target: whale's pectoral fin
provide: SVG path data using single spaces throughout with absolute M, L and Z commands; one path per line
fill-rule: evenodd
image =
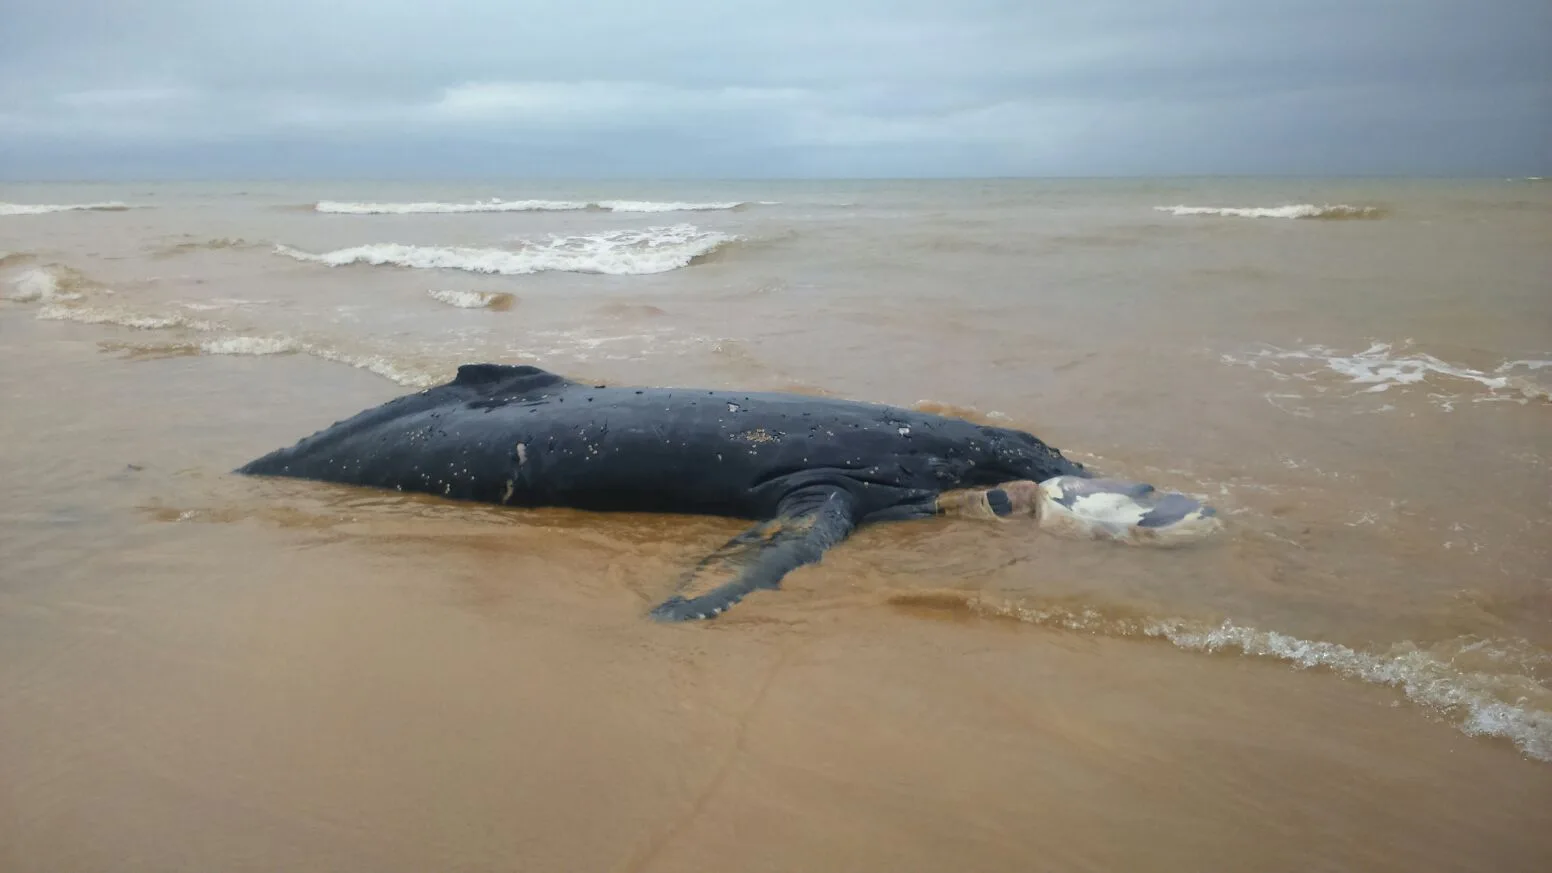
M 839 488 L 808 489 L 785 500 L 778 518 L 759 524 L 732 539 L 697 564 L 680 581 L 675 594 L 654 608 L 649 615 L 657 620 L 674 621 L 711 618 L 732 607 L 757 588 L 778 588 L 781 578 L 798 567 L 819 561 L 826 550 L 846 538 L 855 526 L 853 504 L 848 494 Z

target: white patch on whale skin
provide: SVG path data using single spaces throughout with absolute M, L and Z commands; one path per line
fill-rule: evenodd
M 1074 499 L 1072 509 L 1074 513 L 1107 525 L 1135 525 L 1141 522 L 1148 509 L 1125 495 L 1115 493 L 1083 494 Z
M 1222 528 L 1221 519 L 1206 513 L 1206 507 L 1201 505 L 1171 524 L 1155 527 L 1145 527 L 1140 524 L 1164 493 L 1155 492 L 1138 499 L 1118 490 L 1098 490 L 1096 481 L 1072 476 L 1058 476 L 1040 483 L 1037 514 L 1040 529 L 1066 538 L 1108 540 L 1129 544 L 1167 547 L 1184 545 L 1206 538 Z M 1061 501 L 1069 499 L 1072 505 L 1068 506 Z

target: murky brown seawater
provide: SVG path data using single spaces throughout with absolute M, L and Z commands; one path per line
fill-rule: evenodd
M 1552 368 L 1552 188 L 1522 183 L 1005 183 L 559 189 L 248 185 L 4 188 L 0 202 L 64 204 L 114 200 L 155 208 L 0 216 L 0 296 L 0 336 L 0 870 L 1204 870 L 1546 870 L 1552 852 Z M 713 623 L 665 627 L 642 618 L 683 568 L 743 527 L 734 520 L 501 509 L 228 474 L 240 463 L 471 361 L 529 362 L 596 381 L 791 389 L 914 405 L 1024 426 L 1096 468 L 1211 497 L 1230 524 L 1217 544 L 1174 553 L 1065 542 L 1006 525 L 947 520 L 873 527 Z M 319 199 L 465 203 L 489 197 L 782 202 L 703 212 L 332 215 L 297 207 Z M 441 256 L 623 270 L 710 245 L 692 264 L 655 273 L 499 275 L 387 265 L 328 266 L 275 253 L 276 244 L 314 255 L 385 244 L 487 249 Z M 1344 221 L 1175 216 L 1153 206 L 1277 206 L 1290 203 L 1377 205 L 1382 217 Z M 509 309 L 459 308 L 428 290 L 513 294 Z M 596 236 L 682 224 L 696 228 L 606 246 Z

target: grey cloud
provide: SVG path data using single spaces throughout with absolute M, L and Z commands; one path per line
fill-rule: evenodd
M 1486 6 L 1454 0 L 1276 2 L 1272 0 L 1103 0 L 1057 9 L 1024 0 L 941 2 L 548 2 L 357 0 L 329 3 L 63 0 L 7 10 L 0 52 L 0 176 L 135 175 L 157 167 L 248 175 L 312 173 L 343 164 L 356 172 L 435 175 L 448 165 L 605 176 L 633 167 L 648 175 L 1047 174 L 1262 172 L 1537 173 L 1552 161 L 1552 61 L 1542 42 L 1552 30 L 1552 3 L 1510 0 Z

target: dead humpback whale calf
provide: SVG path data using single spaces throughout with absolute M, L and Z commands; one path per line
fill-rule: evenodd
M 659 620 L 715 617 L 758 588 L 777 588 L 784 574 L 816 560 L 860 525 L 952 514 L 1003 520 L 1032 517 L 1040 528 L 1064 536 L 1106 539 L 1141 545 L 1167 545 L 1199 540 L 1221 526 L 1211 509 L 1182 494 L 1160 492 L 1145 484 L 1097 477 L 1029 433 L 885 405 L 791 394 L 678 388 L 588 386 L 532 366 L 469 364 L 449 383 L 389 401 L 240 467 L 241 474 L 303 478 L 513 506 L 562 506 L 588 510 L 711 514 L 752 519 L 759 522 L 689 569 L 672 595 L 650 611 Z

